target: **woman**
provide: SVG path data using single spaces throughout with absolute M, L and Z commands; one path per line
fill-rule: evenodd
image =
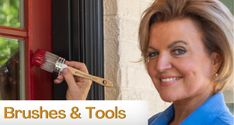
M 234 119 L 225 104 L 223 96 L 220 92 L 225 84 L 232 82 L 230 80 L 233 76 L 233 65 L 234 61 L 233 52 L 233 17 L 226 7 L 222 3 L 217 0 L 157 0 L 146 10 L 141 21 L 139 33 L 141 51 L 145 59 L 148 72 L 153 82 L 155 87 L 164 101 L 170 102 L 174 103 L 169 108 L 162 112 L 153 116 L 149 121 L 150 125 L 230 125 L 234 125 Z M 69 88 L 67 92 L 68 99 L 86 99 L 88 89 L 90 88 L 91 82 L 87 80 L 72 79 L 73 77 L 69 71 L 65 70 L 63 74 L 68 84 Z M 87 68 L 77 62 L 68 62 L 68 65 L 74 66 L 87 72 Z M 55 81 L 56 83 L 60 83 L 64 77 L 60 76 Z
M 225 104 L 223 96 L 220 92 L 226 83 L 232 82 L 230 80 L 233 76 L 233 66 L 234 62 L 233 55 L 234 42 L 233 35 L 233 17 L 226 7 L 219 0 L 156 0 L 145 12 L 140 24 L 139 35 L 141 50 L 146 62 L 146 67 L 155 87 L 164 101 L 170 102 L 174 103 L 170 107 L 163 112 L 157 114 L 150 118 L 149 123 L 151 125 L 234 125 L 234 118 L 229 111 Z

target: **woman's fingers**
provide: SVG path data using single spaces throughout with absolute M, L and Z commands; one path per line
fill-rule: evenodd
M 61 74 L 60 75 L 59 74 L 55 80 L 54 78 L 54 83 L 58 84 L 62 82 L 63 82 L 64 78 Z
M 68 69 L 70 68 L 65 68 L 61 73 L 54 81 L 56 83 L 60 83 L 65 80 L 68 86 L 68 88 L 66 94 L 67 99 L 86 99 L 87 96 L 91 86 L 92 82 L 93 81 L 80 77 L 74 76 L 70 70 Z M 74 61 L 66 61 L 65 64 L 76 69 L 80 70 L 85 73 L 88 73 L 88 70 L 85 64 L 83 63 L 78 62 Z
M 67 61 L 65 62 L 68 66 L 73 67 L 77 69 L 82 71 L 83 72 L 88 73 L 88 70 L 85 64 L 80 62 L 72 61 Z M 58 84 L 64 81 L 64 76 L 60 74 L 61 75 L 57 75 L 59 76 L 54 80 L 54 83 Z M 73 76 L 75 80 L 75 82 L 81 81 L 79 82 L 86 82 L 83 80 L 87 80 L 86 79 L 78 77 L 75 77 Z M 70 75 L 66 78 L 68 79 L 72 79 L 71 75 Z M 67 71 L 63 71 L 61 72 L 65 72 Z
M 54 83 L 57 84 L 61 83 L 62 81 L 58 79 L 54 79 Z
M 79 70 L 83 72 L 88 74 L 88 70 L 85 64 L 80 62 L 72 61 L 66 61 L 66 64 L 71 67 L 75 67 L 74 68 Z M 86 80 L 88 79 L 86 79 L 81 77 L 76 77 L 78 76 L 74 77 L 75 81 L 78 83 L 79 83 L 80 86 L 83 86 L 84 83 L 85 84 L 86 84 L 90 82 Z M 85 86 L 87 85 L 84 85 Z
M 86 73 L 88 73 L 88 70 L 85 64 L 80 62 L 72 61 L 66 61 L 66 64 L 69 66 L 73 67 L 82 71 Z
M 64 70 L 63 68 L 62 74 L 65 80 L 67 81 L 68 87 L 72 89 L 72 88 L 76 88 L 76 82 L 72 73 L 69 69 L 65 68 Z

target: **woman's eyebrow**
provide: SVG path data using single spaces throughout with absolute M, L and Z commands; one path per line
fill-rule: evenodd
M 172 48 L 178 44 L 181 44 L 188 45 L 188 43 L 182 40 L 179 40 L 175 41 L 168 46 L 168 48 Z M 159 50 L 151 46 L 150 45 L 147 49 L 148 51 L 152 50 L 151 51 L 153 50 L 155 51 Z
M 149 51 L 153 51 L 158 50 L 154 48 L 150 46 L 149 46 L 147 50 Z
M 168 46 L 168 48 L 173 48 L 173 47 L 177 45 L 175 44 L 182 44 L 187 45 L 187 42 L 186 42 L 182 40 L 178 40 L 176 41 L 175 41 Z

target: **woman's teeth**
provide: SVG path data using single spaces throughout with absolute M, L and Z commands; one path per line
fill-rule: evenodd
M 163 78 L 159 80 L 162 82 L 169 82 L 178 80 L 180 78 L 174 77 L 172 78 Z

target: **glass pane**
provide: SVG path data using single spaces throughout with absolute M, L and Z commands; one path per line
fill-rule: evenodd
M 16 39 L 12 39 L 4 38 L 0 37 L 0 99 L 3 100 L 21 99 L 24 98 L 24 93 L 25 89 L 22 89 L 22 87 L 25 88 L 24 81 L 24 73 L 25 75 L 24 68 L 24 63 L 23 59 L 24 57 L 22 53 L 23 51 L 24 53 L 23 46 L 23 42 Z
M 23 0 L 0 0 L 0 25 L 3 26 L 15 27 L 16 28 L 23 27 Z

